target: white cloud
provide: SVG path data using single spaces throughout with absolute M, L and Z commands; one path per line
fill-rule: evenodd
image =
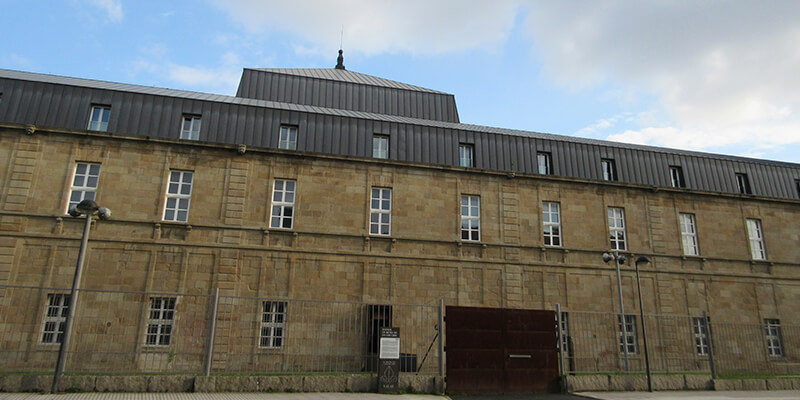
M 241 74 L 241 59 L 235 52 L 229 51 L 220 56 L 217 65 L 213 66 L 185 65 L 171 61 L 168 48 L 162 44 L 155 44 L 139 50 L 143 56 L 130 65 L 129 72 L 134 76 L 143 73 L 149 76 L 166 77 L 167 81 L 148 82 L 147 84 L 183 88 L 190 87 L 190 90 L 226 94 L 231 95 L 235 94 Z
M 546 73 L 565 86 L 579 88 L 613 85 L 636 90 L 655 98 L 666 118 L 612 135 L 608 139 L 684 148 L 707 149 L 733 144 L 746 144 L 761 147 L 800 143 L 800 45 L 800 19 L 800 2 L 790 0 L 763 2 L 747 1 L 638 2 L 608 0 L 603 2 L 547 1 L 536 2 L 526 22 L 526 29 L 534 38 L 536 50 L 544 61 Z
M 122 21 L 123 17 L 123 12 L 122 5 L 119 0 L 91 0 L 90 3 L 106 12 L 107 16 L 111 22 L 118 22 Z
M 251 31 L 260 32 L 266 29 L 277 29 L 290 32 L 311 44 L 296 47 L 302 53 L 324 48 L 326 54 L 333 48 L 339 48 L 343 28 L 343 46 L 345 50 L 373 54 L 389 52 L 405 52 L 413 54 L 435 54 L 466 50 L 481 47 L 496 47 L 505 40 L 512 27 L 520 4 L 520 0 L 497 0 L 490 2 L 478 0 L 451 0 L 443 1 L 407 0 L 402 2 L 363 0 L 321 1 L 307 0 L 286 1 L 269 0 L 213 0 L 216 4 Z

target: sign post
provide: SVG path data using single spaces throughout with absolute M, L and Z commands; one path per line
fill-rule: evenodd
M 400 328 L 391 328 L 381 327 L 380 332 L 379 359 L 378 376 L 378 393 L 399 393 L 400 352 Z

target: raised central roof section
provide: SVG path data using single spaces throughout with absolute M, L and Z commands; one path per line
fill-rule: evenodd
M 244 69 L 237 93 L 238 97 L 347 110 L 399 116 L 447 122 L 460 123 L 454 95 L 342 69 L 330 69 Z

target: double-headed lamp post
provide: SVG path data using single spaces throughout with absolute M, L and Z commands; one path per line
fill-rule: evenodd
M 66 360 L 66 354 L 70 346 L 75 310 L 77 302 L 86 250 L 91 226 L 92 217 L 96 215 L 103 220 L 109 219 L 112 211 L 104 207 L 99 207 L 95 201 L 91 200 L 84 200 L 69 210 L 69 214 L 74 217 L 78 217 L 85 216 L 85 223 L 77 262 L 70 297 L 67 316 L 65 320 L 64 329 L 52 385 L 51 392 L 56 394 L 58 387 L 58 383 L 63 371 Z
M 626 374 L 629 373 L 629 368 L 627 338 L 626 325 L 622 291 L 620 269 L 620 264 L 624 264 L 627 258 L 616 251 L 612 253 L 603 253 L 602 257 L 604 262 L 608 263 L 609 261 L 614 260 L 615 262 L 617 279 L 619 300 L 620 316 L 621 337 L 620 344 L 623 349 L 625 370 Z
M 640 283 L 639 268 L 639 264 L 645 264 L 651 261 L 645 256 L 641 256 L 636 259 L 635 263 L 637 287 L 640 312 L 640 318 L 642 327 L 646 372 L 649 392 L 653 392 L 652 385 L 651 372 L 650 368 L 648 347 L 647 343 L 646 326 L 644 317 L 642 295 Z

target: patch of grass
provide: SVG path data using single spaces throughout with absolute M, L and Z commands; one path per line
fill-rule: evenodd
M 800 377 L 800 375 L 791 375 L 771 373 L 747 372 L 728 372 L 718 374 L 718 379 L 780 379 L 795 378 Z

